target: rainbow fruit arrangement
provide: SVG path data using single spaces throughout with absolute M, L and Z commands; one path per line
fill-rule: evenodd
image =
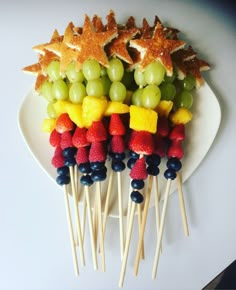
M 157 231 L 157 243 L 152 275 L 155 279 L 160 254 L 171 181 L 177 180 L 182 217 L 186 236 L 189 234 L 181 184 L 181 173 L 186 124 L 192 120 L 193 91 L 197 89 L 203 84 L 202 71 L 209 69 L 209 64 L 200 58 L 190 45 L 186 48 L 186 42 L 179 39 L 177 29 L 165 26 L 156 16 L 152 27 L 144 17 L 142 27 L 137 27 L 134 17 L 129 17 L 125 25 L 117 24 L 113 10 L 107 14 L 105 25 L 99 16 L 95 15 L 90 19 L 86 14 L 82 28 L 70 22 L 61 36 L 56 29 L 50 41 L 33 47 L 39 56 L 38 62 L 23 69 L 24 72 L 36 74 L 35 91 L 47 100 L 47 117 L 43 120 L 42 129 L 49 134 L 49 142 L 55 149 L 50 163 L 57 169 L 57 183 L 64 187 L 67 215 L 76 276 L 79 272 L 77 249 L 80 254 L 82 265 L 85 265 L 84 248 L 84 236 L 85 218 L 81 219 L 80 209 L 83 204 L 84 218 L 87 213 L 94 269 L 98 269 L 98 254 L 101 258 L 101 269 L 105 272 L 105 249 L 104 244 L 106 225 L 112 193 L 118 197 L 120 245 L 122 262 L 119 286 L 123 286 L 135 214 L 137 212 L 139 231 L 136 256 L 134 266 L 134 272 L 137 276 L 140 259 L 144 257 L 144 237 L 151 192 L 154 194 Z M 158 189 L 158 178 L 166 178 L 166 188 L 163 196 Z M 106 198 L 104 208 L 101 199 L 101 185 L 107 179 Z M 129 174 L 130 182 L 123 187 L 126 191 L 122 191 L 122 174 Z M 124 211 L 123 196 L 130 195 L 126 212 Z M 161 175 L 159 166 L 163 161 L 167 169 Z M 159 207 L 162 195 L 163 201 L 162 212 Z M 72 218 L 71 201 L 74 206 L 74 215 Z M 127 227 L 123 226 L 125 217 L 127 222 Z M 84 201 L 80 194 L 82 188 Z M 116 186 L 113 180 L 117 177 Z M 92 195 L 91 188 L 95 188 Z

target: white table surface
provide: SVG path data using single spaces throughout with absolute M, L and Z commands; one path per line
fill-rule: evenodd
M 154 223 L 149 222 L 146 231 L 146 259 L 141 263 L 138 277 L 133 276 L 132 268 L 135 255 L 134 247 L 130 250 L 124 289 L 201 289 L 222 270 L 236 258 L 236 229 L 235 225 L 236 211 L 235 155 L 236 141 L 235 127 L 236 121 L 236 90 L 235 81 L 236 63 L 235 59 L 236 45 L 236 29 L 232 11 L 207 1 L 132 1 L 128 0 L 106 1 L 101 0 L 79 1 L 16 1 L 10 0 L 0 4 L 1 100 L 0 124 L 1 128 L 0 149 L 1 162 L 0 243 L 0 289 L 51 289 L 117 289 L 121 265 L 119 254 L 119 243 L 118 232 L 114 233 L 114 228 L 118 228 L 118 220 L 109 218 L 106 239 L 106 255 L 107 269 L 105 273 L 93 271 L 90 251 L 86 250 L 87 264 L 77 279 L 74 275 L 64 204 L 63 195 L 38 165 L 26 146 L 17 125 L 18 111 L 24 98 L 34 82 L 34 77 L 22 73 L 21 68 L 36 61 L 36 54 L 30 49 L 33 45 L 46 41 L 50 38 L 52 31 L 56 28 L 62 33 L 68 22 L 72 20 L 76 24 L 83 24 L 84 12 L 91 16 L 96 13 L 104 17 L 112 7 L 116 13 L 116 17 L 120 22 L 130 15 L 135 16 L 138 22 L 145 16 L 151 23 L 157 14 L 163 22 L 167 21 L 172 26 L 178 27 L 201 56 L 212 64 L 212 69 L 204 75 L 219 100 L 222 112 L 222 120 L 216 139 L 202 163 L 184 185 L 184 189 L 190 229 L 190 235 L 187 239 L 183 233 L 178 203 L 177 194 L 171 195 L 168 212 L 166 228 L 163 241 L 163 251 L 160 260 L 157 280 L 151 280 L 151 274 L 156 238 L 153 234 Z M 154 218 L 154 210 L 150 209 L 150 219 Z

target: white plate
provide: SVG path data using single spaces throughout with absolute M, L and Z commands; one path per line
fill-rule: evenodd
M 183 183 L 187 180 L 196 169 L 204 158 L 210 148 L 218 130 L 221 118 L 221 112 L 219 104 L 215 95 L 206 82 L 201 88 L 197 90 L 194 96 L 194 105 L 192 109 L 193 115 L 193 119 L 186 127 L 186 138 L 184 144 L 185 155 L 182 160 L 183 165 L 182 172 Z M 43 98 L 37 95 L 33 89 L 25 97 L 19 111 L 18 121 L 21 132 L 28 147 L 35 159 L 50 178 L 55 182 L 56 174 L 56 170 L 51 164 L 51 159 L 54 151 L 48 142 L 49 135 L 41 131 L 42 120 L 46 117 L 46 103 Z M 113 178 L 114 182 L 110 205 L 110 216 L 118 217 L 117 188 L 116 178 Z M 122 183 L 124 210 L 124 214 L 126 213 L 127 203 L 129 192 L 129 176 L 127 171 L 122 173 Z M 164 160 L 160 167 L 161 171 L 158 180 L 160 191 L 163 193 L 166 181 L 163 177 L 164 165 Z M 102 198 L 104 203 L 106 195 L 107 181 L 102 183 Z M 176 183 L 172 181 L 171 192 L 172 193 L 176 191 Z M 154 198 L 152 198 L 150 203 L 151 208 L 154 204 Z

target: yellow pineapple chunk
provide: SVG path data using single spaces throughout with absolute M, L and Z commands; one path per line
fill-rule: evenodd
M 67 113 L 67 107 L 71 105 L 72 104 L 68 101 L 59 100 L 57 101 L 56 101 L 53 105 L 56 112 L 58 116 L 64 113 Z
M 178 109 L 175 112 L 170 115 L 170 120 L 174 125 L 181 124 L 185 124 L 192 120 L 192 113 L 186 108 L 182 107 Z
M 161 100 L 158 105 L 156 109 L 158 113 L 158 115 L 165 117 L 168 117 L 169 114 L 172 109 L 173 106 L 173 102 L 172 101 L 162 100 Z
M 121 114 L 128 113 L 129 111 L 129 106 L 126 104 L 120 102 L 114 101 L 109 101 L 106 110 L 104 113 L 105 116 L 109 116 L 114 113 Z
M 157 112 L 151 109 L 147 109 L 142 107 L 134 106 L 136 105 L 131 105 L 130 108 L 130 128 L 134 130 L 140 131 L 142 130 L 147 131 L 151 133 L 156 133 L 157 129 L 157 126 L 158 116 Z
M 99 97 L 101 98 L 91 96 L 87 96 L 83 99 L 82 108 L 82 115 L 84 126 L 88 128 L 92 123 L 93 121 L 97 121 L 101 120 L 107 107 L 107 101 L 105 97 Z
M 77 126 L 81 128 L 84 127 L 82 115 L 82 105 L 80 104 L 72 104 L 71 102 L 71 104 L 67 106 L 67 112 L 70 118 Z
M 42 131 L 45 132 L 49 133 L 52 132 L 52 131 L 55 127 L 56 119 L 51 118 L 49 119 L 50 118 L 45 118 L 42 123 Z

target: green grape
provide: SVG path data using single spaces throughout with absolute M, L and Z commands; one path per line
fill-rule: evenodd
M 181 81 L 182 88 L 186 90 L 190 91 L 194 88 L 195 84 L 195 80 L 194 76 L 193 76 L 189 74 Z
M 184 90 L 181 92 L 175 97 L 174 102 L 175 106 L 178 107 L 184 107 L 188 109 L 190 109 L 193 103 L 193 98 L 192 94 L 188 91 L 186 90 Z
M 121 81 L 124 74 L 124 68 L 123 64 L 121 60 L 117 58 L 113 58 L 109 61 L 109 65 L 107 69 L 107 73 L 109 77 L 112 82 L 119 81 Z
M 46 70 L 49 77 L 52 82 L 53 80 L 53 82 L 60 79 L 61 78 L 60 69 L 60 62 L 57 60 L 53 60 L 48 66 Z
M 108 76 L 106 75 L 105 75 L 101 77 L 102 85 L 103 83 L 103 88 L 104 96 L 108 96 L 109 95 L 110 85 L 111 87 L 111 82 Z
M 47 81 L 44 81 L 42 85 L 40 87 L 40 95 L 41 95 L 49 102 L 51 102 L 55 100 L 55 99 L 52 93 L 52 83 L 46 80 Z
M 88 81 L 90 80 L 94 80 L 100 78 L 101 73 L 101 69 L 100 65 L 98 61 L 93 59 L 88 59 L 83 63 L 82 67 L 82 71 L 84 76 Z
M 101 67 L 101 77 L 106 76 L 107 75 L 107 71 L 106 67 L 102 66 Z
M 126 88 L 123 83 L 119 82 L 113 82 L 110 87 L 109 94 L 111 100 L 114 101 L 123 102 L 125 100 L 126 96 Z
M 99 79 L 92 80 L 88 80 L 86 87 L 86 89 L 87 95 L 96 97 L 100 97 L 104 95 L 104 90 L 102 81 L 99 77 Z
M 143 88 L 139 88 L 132 94 L 131 101 L 131 102 L 133 105 L 141 107 L 142 105 L 142 98 Z
M 138 68 L 136 68 L 134 72 L 134 79 L 137 85 L 143 87 L 147 85 L 147 83 L 144 76 L 144 72 L 143 72 Z
M 51 103 L 48 103 L 47 108 L 47 114 L 49 118 L 53 118 L 54 119 L 58 117 L 54 107 L 54 105 L 51 101 Z
M 84 80 L 84 76 L 82 70 L 76 70 L 76 66 L 75 62 L 71 62 L 67 67 L 66 71 L 66 75 L 68 79 L 71 83 L 78 82 L 83 82 Z
M 162 100 L 166 100 L 168 101 L 173 100 L 176 94 L 176 89 L 174 84 L 167 82 L 163 82 L 160 86 L 161 94 L 161 98 Z
M 68 98 L 69 94 L 69 89 L 66 83 L 66 82 L 61 79 L 60 79 L 56 81 L 52 84 L 52 93 L 54 97 L 58 100 L 66 100 Z
M 167 76 L 165 73 L 164 81 L 167 82 L 171 83 L 175 80 L 176 76 L 176 72 L 174 70 L 173 73 L 171 76 Z
M 144 73 L 145 81 L 146 79 L 147 84 L 153 84 L 160 85 L 164 78 L 165 74 L 165 69 L 162 64 L 158 61 L 154 61 L 146 66 Z
M 78 104 L 82 103 L 83 99 L 86 95 L 86 89 L 83 83 L 79 82 L 75 82 L 70 86 L 69 93 L 69 98 L 72 103 Z
M 158 86 L 154 85 L 148 85 L 143 89 L 142 96 L 142 106 L 146 108 L 153 109 L 155 109 L 159 103 L 161 98 L 161 92 Z

